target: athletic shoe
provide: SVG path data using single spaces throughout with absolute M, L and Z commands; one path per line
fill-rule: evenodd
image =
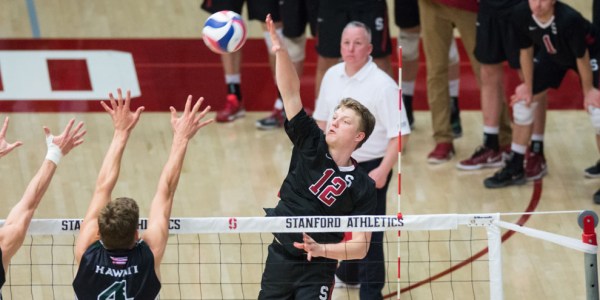
M 361 285 L 360 283 L 356 284 L 350 284 L 346 283 L 340 279 L 336 274 L 335 277 L 335 283 L 334 288 L 346 288 L 355 289 L 359 289 Z
M 536 180 L 541 178 L 547 174 L 547 166 L 545 158 L 542 154 L 540 154 L 533 152 L 529 152 L 525 161 L 525 172 L 527 180 Z
M 484 186 L 491 189 L 494 188 L 500 188 L 512 185 L 521 185 L 526 183 L 526 179 L 525 174 L 523 167 L 514 166 L 514 165 L 511 161 L 507 161 L 507 165 L 497 172 L 491 177 L 484 179 Z
M 585 177 L 590 178 L 599 178 L 600 176 L 600 160 L 598 160 L 595 165 L 592 166 L 585 169 L 584 173 Z
M 464 170 L 478 170 L 484 168 L 492 168 L 501 167 L 504 163 L 503 159 L 503 155 L 501 151 L 497 151 L 486 147 L 482 145 L 477 148 L 470 158 L 461 161 L 455 166 L 459 169 Z
M 279 109 L 275 109 L 269 116 L 262 119 L 256 121 L 255 125 L 258 129 L 267 130 L 275 129 L 283 126 L 285 119 L 285 113 L 283 110 Z
M 460 117 L 460 110 L 458 104 L 458 98 L 456 97 L 451 97 L 451 110 L 450 121 L 453 134 L 454 138 L 460 138 L 462 135 L 462 129 Z
M 235 120 L 235 119 L 243 117 L 245 114 L 245 110 L 239 101 L 235 94 L 228 94 L 226 98 L 225 107 L 221 110 L 217 112 L 216 119 L 217 122 L 230 122 Z
M 428 159 L 427 159 L 430 164 L 439 164 L 448 161 L 452 158 L 454 154 L 454 150 L 453 145 L 452 143 L 437 143 L 435 148 L 428 155 Z
M 600 189 L 598 191 L 597 190 L 593 196 L 593 199 L 596 204 L 600 204 Z

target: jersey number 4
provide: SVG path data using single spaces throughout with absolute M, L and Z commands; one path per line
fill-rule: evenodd
M 309 187 L 310 191 L 319 198 L 319 200 L 328 206 L 330 206 L 336 201 L 336 197 L 341 195 L 348 186 L 345 180 L 338 176 L 334 177 L 330 180 L 335 171 L 332 169 L 326 169 L 320 179 L 315 183 Z M 324 184 L 329 183 L 326 185 Z
M 121 281 L 115 282 L 101 293 L 99 294 L 97 299 L 100 300 L 132 300 L 135 298 L 131 297 L 127 297 L 126 292 L 126 282 L 127 281 L 123 280 Z

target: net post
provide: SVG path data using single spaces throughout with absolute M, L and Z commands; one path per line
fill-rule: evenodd
M 597 254 L 584 253 L 584 261 L 586 285 L 586 290 L 587 300 L 599 300 L 598 280 L 597 259 Z M 596 213 L 585 209 L 578 217 L 579 226 L 583 229 L 582 238 L 583 243 L 597 246 L 597 241 L 595 229 L 598 223 L 598 217 Z
M 400 128 L 399 136 L 398 141 L 398 199 L 397 203 L 398 219 L 402 219 L 401 208 L 401 154 L 403 146 L 402 143 L 402 129 Z M 398 46 L 397 56 L 398 58 L 398 77 L 399 95 L 398 102 L 399 111 L 398 117 L 400 118 L 402 111 L 402 50 L 402 46 Z M 397 240 L 398 238 L 397 255 L 397 289 L 396 298 L 400 300 L 400 294 L 401 286 L 400 282 L 401 274 L 401 263 L 400 242 L 401 232 L 399 229 Z
M 488 242 L 488 256 L 489 258 L 488 267 L 490 286 L 490 300 L 503 300 L 503 290 L 502 259 L 501 251 L 502 245 L 502 237 L 500 228 L 492 222 L 489 226 L 486 227 Z M 498 220 L 500 216 L 496 215 L 495 219 Z

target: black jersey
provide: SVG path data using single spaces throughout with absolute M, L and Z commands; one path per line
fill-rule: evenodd
M 479 12 L 487 14 L 495 14 L 499 13 L 502 14 L 507 12 L 520 3 L 523 2 L 527 3 L 527 0 L 479 0 Z
M 327 144 L 323 133 L 316 124 L 302 109 L 292 120 L 285 122 L 285 130 L 294 145 L 289 171 L 280 189 L 280 200 L 274 210 L 268 210 L 267 214 L 271 216 L 314 216 L 373 215 L 376 207 L 376 193 L 374 181 L 353 161 L 355 165 L 347 169 L 339 168 L 329 153 Z M 304 252 L 293 247 L 291 241 L 302 242 L 302 234 L 276 234 L 276 236 L 289 252 L 295 255 L 300 255 Z M 315 241 L 321 243 L 336 243 L 342 241 L 343 233 L 339 233 L 316 233 L 310 234 Z
M 593 1 L 592 16 L 592 22 L 595 27 L 596 25 L 596 28 L 600 29 L 600 1 L 596 0 Z
M 97 241 L 88 248 L 83 255 L 75 278 L 73 283 L 76 299 L 84 300 L 91 299 L 124 299 L 147 300 L 158 299 L 161 284 L 155 272 L 154 265 L 154 257 L 148 245 L 143 241 L 139 241 L 133 249 L 127 250 L 118 250 L 114 251 L 105 249 L 101 242 Z
M 536 45 L 541 51 L 545 51 L 558 65 L 577 70 L 576 59 L 584 56 L 586 49 L 590 51 L 590 56 L 594 56 L 598 51 L 600 44 L 600 36 L 597 29 L 586 19 L 578 12 L 569 6 L 561 2 L 556 2 L 554 8 L 554 18 L 550 23 L 543 27 L 533 18 L 532 13 L 527 2 L 518 5 L 513 13 L 513 22 L 520 48 L 523 49 Z

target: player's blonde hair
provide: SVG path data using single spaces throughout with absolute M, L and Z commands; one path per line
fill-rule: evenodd
M 135 241 L 135 238 L 138 227 L 139 215 L 139 208 L 137 204 L 133 199 L 125 197 L 121 197 L 113 200 L 106 205 L 101 211 L 99 215 L 98 221 L 100 237 L 104 245 L 107 249 L 127 249 L 131 248 Z
M 358 131 L 366 133 L 364 139 L 359 142 L 356 149 L 360 148 L 367 140 L 372 133 L 376 122 L 375 118 L 368 108 L 366 107 L 358 101 L 352 98 L 344 98 L 335 109 L 336 111 L 342 107 L 350 109 L 354 111 L 358 114 L 360 118 Z

